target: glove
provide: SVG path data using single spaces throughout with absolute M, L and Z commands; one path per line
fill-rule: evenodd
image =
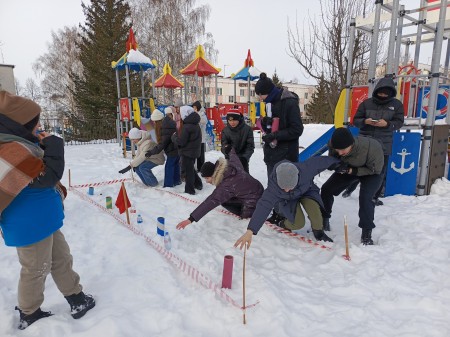
M 224 144 L 223 151 L 223 152 L 226 158 L 230 157 L 229 156 L 229 154 L 232 148 L 232 145 L 230 144 L 226 144 L 225 146 Z
M 266 144 L 272 143 L 271 142 L 276 139 L 276 134 L 274 133 L 270 133 L 265 135 L 262 137 L 262 139 Z
M 272 124 L 272 118 L 266 116 L 261 119 L 261 125 L 265 127 L 273 125 Z
M 153 155 L 151 150 L 150 150 L 146 152 L 145 157 L 148 158 L 149 158 Z
M 123 174 L 129 171 L 132 167 L 130 165 L 125 168 L 119 171 L 119 173 Z
M 341 162 L 342 163 L 338 163 L 338 164 L 334 169 L 336 173 L 343 174 L 348 174 L 349 170 L 349 167 L 347 163 Z

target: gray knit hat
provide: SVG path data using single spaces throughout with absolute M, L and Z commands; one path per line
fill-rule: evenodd
M 286 190 L 284 189 L 290 190 L 294 189 L 298 183 L 298 176 L 299 172 L 297 167 L 293 164 L 289 162 L 285 162 L 278 165 L 276 169 L 277 184 L 281 189 Z

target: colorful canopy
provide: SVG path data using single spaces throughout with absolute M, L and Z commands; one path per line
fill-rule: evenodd
M 127 64 L 130 69 L 135 71 L 146 70 L 151 69 L 156 67 L 151 60 L 146 56 L 137 50 L 138 46 L 132 29 L 130 28 L 129 36 L 126 44 L 126 48 L 127 52 L 116 62 L 112 61 L 111 65 L 113 69 L 120 69 L 118 70 L 124 69 Z
M 170 63 L 166 63 L 163 68 L 163 75 L 156 80 L 155 83 L 155 87 L 172 88 L 182 88 L 183 84 L 174 77 L 171 72 L 172 72 L 171 68 L 169 64 Z
M 239 70 L 232 78 L 234 80 L 248 80 L 250 77 L 250 80 L 254 80 L 259 78 L 261 71 L 254 67 L 254 62 L 251 56 L 251 53 L 249 48 L 247 57 L 244 63 L 244 67 Z
M 194 75 L 196 74 L 200 77 L 208 76 L 212 74 L 218 74 L 220 71 L 220 69 L 216 68 L 205 59 L 204 56 L 205 53 L 203 48 L 200 44 L 196 50 L 195 54 L 196 58 L 184 68 L 180 72 L 181 74 L 186 75 Z

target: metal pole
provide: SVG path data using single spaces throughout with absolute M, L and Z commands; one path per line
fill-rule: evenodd
M 203 99 L 202 103 L 204 106 L 205 102 L 205 76 L 203 76 L 202 79 L 202 99 Z
M 152 97 L 154 100 L 156 96 L 155 95 L 155 88 L 154 84 L 155 80 L 155 68 L 152 68 L 151 70 L 152 86 Z
M 403 20 L 405 12 L 405 6 L 401 4 L 400 9 L 400 10 L 397 15 L 398 15 L 398 22 L 396 39 L 395 44 L 395 56 L 393 62 L 393 75 L 395 76 L 398 72 L 399 65 L 401 56 L 400 57 L 401 49 L 401 45 L 403 26 Z M 390 57 L 388 55 L 388 61 Z
M 393 77 L 394 73 L 394 65 L 395 59 L 400 55 L 396 54 L 394 56 L 395 45 L 396 33 L 398 14 L 399 0 L 394 0 L 392 6 L 391 16 L 390 29 L 388 49 L 386 67 L 386 77 Z M 397 39 L 398 41 L 398 34 Z
M 419 183 L 417 187 L 417 195 L 424 195 L 429 171 L 429 165 L 432 136 L 432 130 L 435 120 L 436 107 L 438 95 L 439 85 L 440 58 L 442 50 L 443 35 L 445 26 L 445 21 L 447 5 L 447 0 L 441 0 L 439 16 L 439 21 L 436 25 L 436 30 L 433 48 L 432 60 L 430 76 L 430 92 L 426 122 L 423 132 L 423 140 L 421 148 Z
M 121 96 L 120 87 L 120 80 L 118 68 L 116 67 L 115 71 L 116 75 L 117 94 L 118 98 L 117 103 L 117 117 L 119 121 L 117 130 L 117 139 L 119 144 L 121 143 L 120 140 L 120 139 L 122 132 L 122 123 L 120 123 L 121 113 L 120 100 Z
M 448 76 L 449 72 L 449 68 L 450 52 L 450 41 L 448 38 L 447 40 L 447 48 L 445 61 L 444 70 L 444 77 L 446 77 L 445 83 L 449 83 Z M 447 118 L 449 115 L 450 114 L 447 114 Z
M 215 105 L 217 106 L 219 105 L 218 100 L 218 76 L 216 73 L 215 80 L 215 86 L 216 86 L 215 90 L 216 88 L 215 93 Z
M 234 100 L 236 104 L 237 102 L 237 91 L 236 84 L 237 86 L 236 82 L 236 79 L 234 79 Z
M 187 90 L 190 90 L 189 85 L 187 82 L 187 78 L 186 75 L 182 75 L 184 76 L 185 89 L 184 87 L 184 102 L 187 102 Z
M 344 111 L 344 117 L 343 124 L 345 128 L 348 124 L 349 117 L 350 101 L 350 93 L 352 81 L 353 59 L 353 53 L 355 36 L 356 26 L 356 22 L 355 18 L 351 18 L 350 23 L 349 42 L 347 56 L 346 83 L 345 87 L 346 91 Z
M 146 98 L 145 97 L 145 88 L 144 77 L 144 73 L 142 69 L 140 71 L 141 85 L 141 89 L 142 99 Z
M 381 8 L 383 0 L 375 0 L 375 14 L 374 25 L 372 31 L 371 48 L 369 61 L 368 72 L 368 97 L 371 97 L 373 92 L 374 86 L 376 67 L 376 59 L 378 47 L 378 43 L 379 31 L 380 20 Z
M 403 65 L 407 65 L 409 60 L 409 51 L 411 43 L 410 38 L 408 38 L 405 46 L 405 52 L 404 56 Z
M 424 23 L 425 14 L 425 10 L 421 10 L 419 14 L 419 19 L 417 25 L 417 31 L 415 47 L 414 66 L 418 67 L 419 63 L 419 59 L 421 43 L 422 35 L 422 26 Z M 426 0 L 421 0 L 420 3 L 420 7 L 423 8 L 426 6 Z
M 131 94 L 130 86 L 129 71 L 129 66 L 125 64 L 126 76 L 127 94 L 130 112 L 130 119 L 129 124 L 131 129 L 132 127 L 132 122 L 131 113 L 132 109 Z M 134 158 L 135 152 L 135 148 L 132 142 L 130 140 L 130 146 L 132 154 L 133 159 Z M 126 128 L 126 132 L 128 132 L 128 123 L 125 123 Z

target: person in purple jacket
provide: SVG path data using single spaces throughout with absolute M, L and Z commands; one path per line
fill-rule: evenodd
M 319 189 L 314 182 L 314 177 L 321 172 L 327 169 L 333 170 L 338 169 L 341 164 L 338 159 L 330 157 L 314 157 L 299 163 L 294 163 L 284 160 L 276 164 L 272 172 L 269 177 L 268 186 L 259 201 L 248 225 L 247 230 L 236 242 L 234 246 L 240 246 L 241 250 L 246 244 L 250 247 L 252 236 L 257 234 L 272 209 L 276 209 L 278 213 L 283 215 L 286 219 L 280 221 L 277 225 L 288 230 L 294 230 L 302 228 L 305 224 L 305 217 L 302 208 L 304 208 L 310 220 L 313 231 L 314 237 L 318 240 L 333 242 L 333 240 L 327 236 L 323 230 L 323 221 L 320 209 L 324 207 L 320 196 Z
M 214 164 L 210 162 L 206 162 L 201 169 L 201 174 L 208 183 L 217 186 L 212 194 L 203 202 L 190 214 L 189 218 L 179 223 L 176 228 L 183 229 L 193 222 L 197 222 L 210 211 L 220 205 L 242 218 L 250 218 L 254 212 L 257 202 L 263 193 L 264 189 L 260 182 L 245 172 L 240 160 L 233 149 L 231 149 L 229 160 L 221 158 Z

